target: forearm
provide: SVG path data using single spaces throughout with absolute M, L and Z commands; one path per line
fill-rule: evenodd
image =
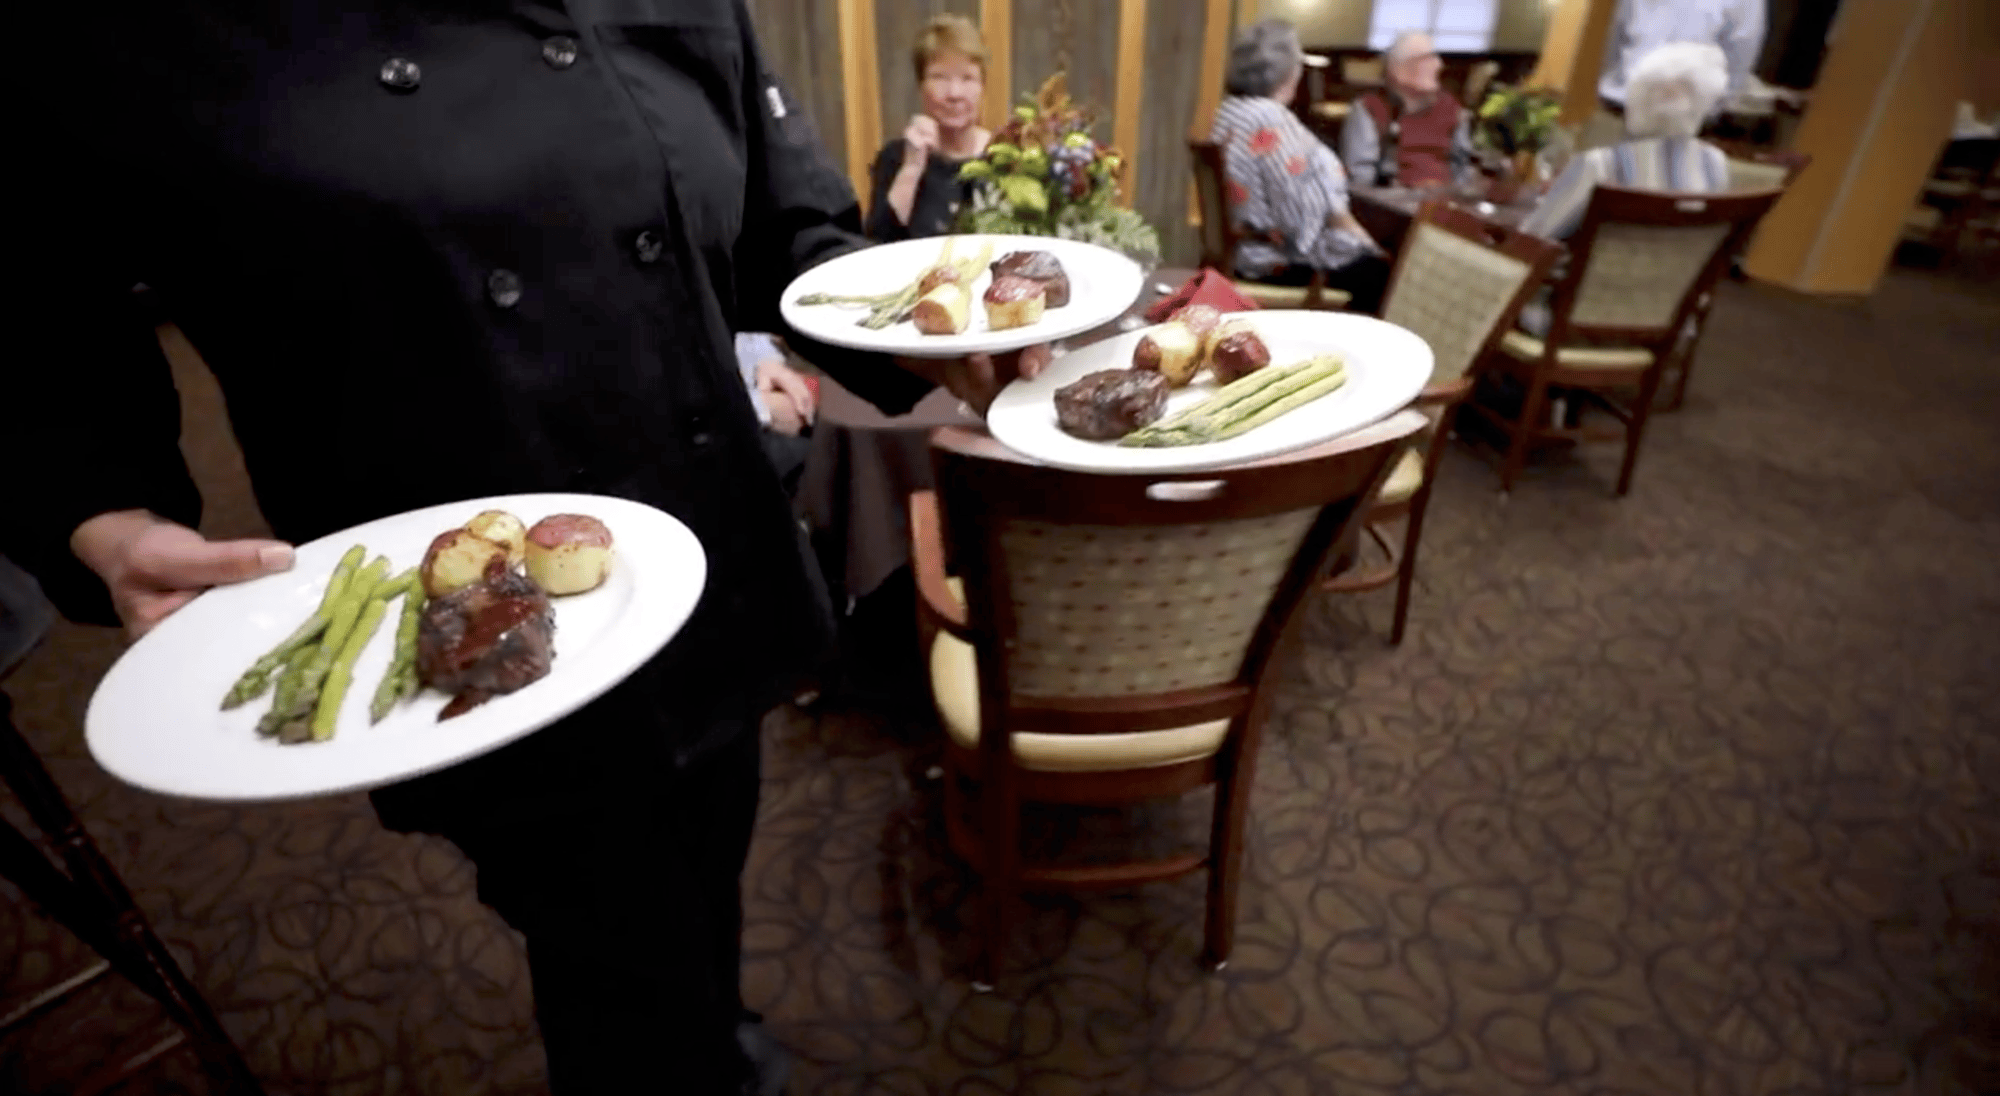
M 1341 137 L 1341 158 L 1353 185 L 1371 186 L 1378 184 L 1376 168 L 1380 153 L 1379 137 L 1368 111 L 1357 102 L 1350 107 L 1349 114 L 1343 125 Z
M 895 175 L 885 195 L 885 201 L 900 225 L 907 227 L 910 222 L 917 192 L 922 182 L 923 172 L 923 162 L 914 163 L 906 162 Z

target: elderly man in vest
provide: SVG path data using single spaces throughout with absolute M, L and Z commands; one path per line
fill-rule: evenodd
M 1453 98 L 1441 93 L 1439 83 L 1441 61 L 1429 35 L 1409 31 L 1397 37 L 1383 56 L 1387 88 L 1361 96 L 1343 124 L 1340 154 L 1355 186 L 1437 187 L 1450 184 L 1468 173 L 1472 160 L 1468 112 Z

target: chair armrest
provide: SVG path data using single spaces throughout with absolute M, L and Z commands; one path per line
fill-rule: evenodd
M 1470 393 L 1473 383 L 1471 376 L 1464 376 L 1455 380 L 1427 385 L 1412 401 L 1412 406 L 1418 409 L 1425 409 L 1435 407 L 1447 407 L 1460 401 Z
M 966 608 L 952 592 L 947 582 L 941 521 L 935 491 L 918 491 L 910 496 L 911 559 L 921 612 L 927 613 L 943 630 L 970 642 Z

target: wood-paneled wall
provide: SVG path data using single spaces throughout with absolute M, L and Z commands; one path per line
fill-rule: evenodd
M 1166 262 L 1192 262 L 1198 249 L 1190 215 L 1187 138 L 1200 135 L 1219 96 L 1221 61 L 1236 24 L 1269 14 L 1294 15 L 1336 6 L 1270 0 L 750 0 L 751 13 L 774 67 L 812 114 L 835 162 L 843 166 L 858 191 L 867 189 L 867 166 L 882 143 L 897 136 L 919 104 L 909 50 L 924 22 L 941 11 L 966 15 L 985 25 L 991 54 L 987 122 L 998 124 L 1007 108 L 1057 70 L 1067 69 L 1072 95 L 1096 108 L 1100 138 L 1118 143 L 1127 157 L 1126 198 L 1160 232 Z M 1502 0 L 1509 5 L 1529 5 L 1502 18 L 1511 35 L 1524 35 L 1543 26 L 1543 0 Z M 1340 6 L 1346 36 L 1365 38 L 1369 0 L 1350 0 Z

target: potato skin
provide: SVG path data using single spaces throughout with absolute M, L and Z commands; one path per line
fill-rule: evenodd
M 510 565 L 519 565 L 524 558 L 527 527 L 517 516 L 497 509 L 482 512 L 467 522 L 464 528 L 474 535 L 501 545 L 507 548 Z
M 1218 330 L 1210 355 L 1210 365 L 1221 384 L 1228 384 L 1270 364 L 1270 352 L 1260 336 L 1246 323 L 1235 321 Z
M 921 334 L 948 335 L 962 333 L 970 323 L 970 297 L 965 288 L 954 282 L 945 282 L 932 289 L 918 301 L 912 312 L 912 322 Z
M 1001 275 L 993 279 L 984 295 L 984 301 L 989 329 L 998 330 L 1027 326 L 1039 321 L 1045 309 L 1046 291 L 1042 283 L 1026 278 L 1013 275 Z
M 1200 338 L 1184 324 L 1171 320 L 1141 337 L 1134 350 L 1132 368 L 1161 373 L 1173 387 L 1186 386 L 1200 368 Z
M 956 285 L 960 284 L 960 277 L 955 265 L 943 264 L 931 268 L 924 273 L 919 280 L 918 287 L 919 297 L 926 295 L 939 286 L 947 284 Z
M 438 598 L 480 581 L 490 560 L 496 557 L 505 560 L 509 551 L 506 546 L 478 536 L 463 528 L 455 528 L 439 534 L 428 547 L 418 576 L 428 598 Z
M 558 514 L 543 519 L 530 528 L 527 538 L 526 568 L 530 579 L 553 597 L 585 592 L 602 584 L 612 571 L 613 547 L 611 532 L 601 521 L 588 515 Z

